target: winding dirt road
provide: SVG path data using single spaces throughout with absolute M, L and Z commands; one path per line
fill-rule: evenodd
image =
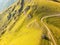
M 54 44 L 54 45 L 58 45 L 57 44 L 53 36 L 53 35 L 48 27 L 44 22 L 44 19 L 51 17 L 58 16 L 60 16 L 60 14 L 55 14 L 57 15 L 51 15 L 42 17 L 41 20 L 42 23 L 45 27 L 50 35 L 51 38 Z

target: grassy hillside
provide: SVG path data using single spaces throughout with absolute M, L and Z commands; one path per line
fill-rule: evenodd
M 41 26 L 43 25 L 42 24 L 41 21 L 40 21 L 42 17 L 53 14 L 59 14 L 60 12 L 60 3 L 52 1 L 42 0 L 37 1 L 35 0 L 34 1 L 32 0 L 30 2 L 27 0 L 25 1 L 27 2 L 24 2 L 23 8 L 19 13 L 19 9 L 21 9 L 21 5 L 20 4 L 22 3 L 13 5 L 12 6 L 2 13 L 0 18 L 1 18 L 0 28 L 1 26 L 0 30 L 2 30 L 2 32 L 0 36 L 1 36 L 0 45 L 51 45 L 50 42 L 50 40 L 47 40 L 41 36 L 45 36 L 43 35 L 47 36 L 47 32 L 45 35 L 44 32 L 45 28 Z M 51 27 L 52 33 L 53 34 L 54 32 L 54 37 L 55 37 L 57 33 L 58 33 L 58 36 L 60 36 L 58 32 L 60 31 L 57 30 L 59 30 L 60 26 L 60 17 L 54 17 L 50 19 L 45 19 L 47 20 L 46 24 L 47 22 L 46 26 L 47 24 L 50 29 Z M 58 45 L 59 45 L 60 45 L 60 44 L 59 44 L 60 40 L 58 40 Z M 4 14 L 4 18 L 3 16 Z M 54 21 L 55 19 L 55 23 Z M 53 30 L 52 28 L 53 26 Z M 56 28 L 56 32 L 55 30 Z M 48 36 L 47 38 L 49 38 Z M 57 39 L 56 40 L 57 42 Z

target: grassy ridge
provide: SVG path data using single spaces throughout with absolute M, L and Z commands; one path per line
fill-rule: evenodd
M 40 42 L 41 44 L 41 42 L 38 41 L 41 41 L 42 31 L 41 32 L 42 28 L 41 30 L 39 26 L 36 25 L 39 25 L 38 22 L 34 21 L 34 19 L 38 20 L 39 22 L 40 23 L 41 23 L 40 20 L 42 17 L 47 15 L 60 13 L 60 3 L 55 2 L 51 1 L 41 0 L 38 1 L 34 0 L 35 1 L 31 1 L 31 3 L 30 3 L 28 4 L 29 3 L 25 4 L 23 11 L 24 13 L 25 9 L 24 11 L 25 7 L 30 6 L 31 6 L 31 10 L 30 8 L 26 13 L 18 14 L 22 16 L 20 16 L 18 22 L 17 20 L 14 26 L 13 24 L 13 28 L 10 29 L 10 32 L 9 29 L 11 26 L 10 25 L 12 25 L 14 22 L 13 17 L 12 20 L 9 24 L 8 26 L 7 24 L 7 27 L 10 26 L 10 27 L 5 29 L 8 30 L 3 34 L 5 35 L 2 35 L 0 43 L 0 45 L 13 45 L 11 44 L 15 45 L 19 44 L 17 45 L 39 45 Z M 43 40 L 43 42 L 42 43 L 45 43 L 45 45 L 50 45 L 46 42 L 49 42 L 47 40 Z M 18 5 L 16 9 L 15 7 L 16 10 L 20 8 Z M 30 25 L 31 23 L 32 25 L 31 27 Z M 27 27 L 28 24 L 30 26 Z M 33 2 L 35 3 L 32 4 L 32 3 Z M 34 23 L 32 23 L 33 20 Z M 14 11 L 13 10 L 13 12 L 14 12 Z M 12 14 L 13 14 L 13 13 L 12 12 Z M 5 20 L 5 19 L 4 18 L 4 20 Z M 3 23 L 2 22 L 2 24 L 3 24 Z M 7 37 L 7 38 L 6 39 L 6 37 Z M 3 41 L 4 41 L 4 42 L 3 43 Z M 10 41 L 11 41 L 11 42 L 10 43 Z M 20 42 L 21 42 L 21 43 L 20 44 Z M 43 45 L 44 44 L 42 44 L 42 45 Z

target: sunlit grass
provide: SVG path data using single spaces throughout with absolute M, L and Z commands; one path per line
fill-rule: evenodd
M 0 45 L 38 45 L 41 44 L 42 41 L 42 45 L 51 45 L 49 44 L 49 41 L 44 39 L 41 39 L 43 33 L 43 31 L 42 32 L 41 25 L 40 24 L 41 24 L 40 20 L 43 17 L 51 14 L 57 14 L 60 13 L 60 3 L 54 2 L 53 1 L 47 1 L 47 0 L 39 0 L 39 1 L 36 1 L 37 0 L 31 1 L 31 3 L 30 3 L 29 4 L 25 2 L 25 4 L 24 4 L 24 9 L 22 10 L 21 14 L 19 14 L 20 16 L 18 17 L 19 19 L 14 23 L 15 20 L 14 19 L 13 17 L 9 24 L 7 25 L 7 28 L 5 29 L 6 31 L 1 37 L 1 40 L 0 40 Z M 51 28 L 51 30 L 54 30 L 53 32 L 59 32 L 59 31 L 57 31 L 57 30 L 59 30 L 59 29 L 56 29 L 58 26 L 56 27 L 55 26 L 51 26 L 51 24 L 48 24 L 48 27 L 50 27 Z M 20 7 L 18 4 L 14 10 L 14 11 L 11 12 L 11 11 L 7 11 L 10 12 L 11 14 L 13 14 L 15 10 L 18 12 L 19 9 Z M 28 6 L 32 7 L 27 12 L 23 12 L 26 11 L 24 10 Z M 4 18 L 2 18 L 2 22 L 4 21 L 5 22 L 7 20 L 7 18 L 5 18 L 5 15 Z M 55 18 L 53 20 L 50 19 L 49 21 L 53 21 Z M 59 33 L 55 33 L 58 34 L 58 36 L 60 36 Z M 56 24 L 56 23 L 54 23 L 52 25 Z M 34 10 L 34 8 L 37 8 Z M 56 21 L 58 23 L 59 21 Z M 60 23 L 56 25 L 59 25 Z M 3 15 L 4 13 L 2 13 Z M 31 16 L 30 18 L 29 16 Z M 15 24 L 13 25 L 13 23 Z M 10 29 L 10 27 L 12 28 Z M 54 28 L 52 29 L 52 27 Z M 4 23 L 1 23 L 4 24 Z M 40 40 L 43 40 L 43 41 Z M 35 6 L 33 7 L 33 6 Z M 12 26 L 14 26 L 12 27 Z M 56 31 L 55 30 L 56 29 Z M 13 7 L 13 6 L 12 6 Z M 6 14 L 7 14 L 7 13 Z M 9 14 L 8 14 L 9 15 Z M 57 19 L 56 20 L 57 20 Z M 37 21 L 36 20 L 37 20 Z M 10 29 L 10 30 L 9 29 Z M 44 44 L 43 44 L 44 43 Z

